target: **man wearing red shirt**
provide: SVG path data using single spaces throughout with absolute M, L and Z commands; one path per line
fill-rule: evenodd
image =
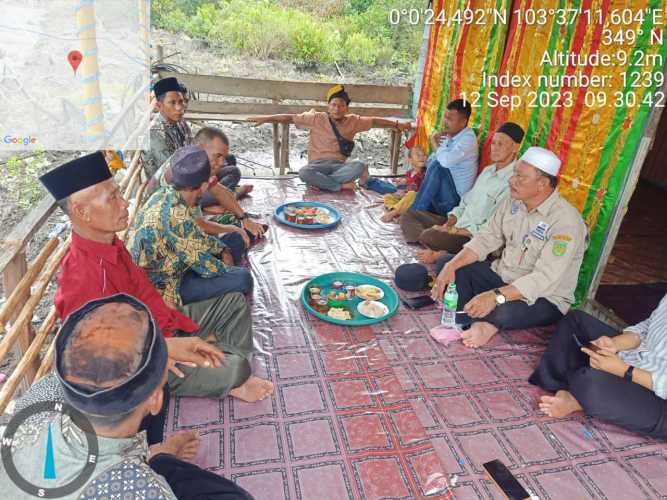
M 143 270 L 135 265 L 124 245 L 116 236 L 116 232 L 126 230 L 128 223 L 128 203 L 122 196 L 110 173 L 103 155 L 98 152 L 76 159 L 49 172 L 40 179 L 72 221 L 72 243 L 63 261 L 54 303 L 61 319 L 91 300 L 118 293 L 124 293 L 134 296 L 149 308 L 170 347 L 170 356 L 174 361 L 189 362 L 179 368 L 174 367 L 169 376 L 169 385 L 173 393 L 180 395 L 211 397 L 222 397 L 228 394 L 246 401 L 257 401 L 269 395 L 274 390 L 271 383 L 251 375 L 250 361 L 253 351 L 250 311 L 243 296 L 239 292 L 183 306 L 180 311 L 166 304 Z M 181 355 L 182 345 L 190 346 L 187 350 L 206 355 L 193 360 Z M 210 354 L 208 342 L 214 344 L 217 357 L 224 353 L 224 361 Z M 194 335 L 187 339 L 180 338 L 188 334 Z M 207 342 L 195 341 L 196 336 Z

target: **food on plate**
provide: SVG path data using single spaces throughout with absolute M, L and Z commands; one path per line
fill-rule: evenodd
M 366 301 L 359 303 L 358 308 L 359 312 L 368 317 L 373 318 L 378 318 L 383 316 L 388 313 L 388 309 L 386 305 L 380 302 L 372 301 Z
M 332 283 L 332 287 L 336 289 L 340 289 L 343 287 L 343 283 L 342 282 L 337 280 Z
M 327 314 L 328 316 L 338 320 L 352 320 L 351 312 L 343 308 L 333 307 L 329 309 Z
M 347 299 L 350 300 L 354 298 L 355 296 L 355 286 L 351 285 L 348 285 L 344 287 L 344 289 L 346 293 Z
M 345 292 L 343 291 L 337 291 L 333 290 L 329 292 L 328 297 L 331 300 L 337 302 L 341 302 L 347 300 L 347 296 Z
M 310 293 L 313 294 L 320 294 L 321 290 L 319 287 L 310 287 L 309 290 Z
M 356 295 L 365 300 L 378 300 L 384 297 L 384 292 L 380 288 L 373 285 L 365 284 L 367 285 L 361 285 L 356 288 Z

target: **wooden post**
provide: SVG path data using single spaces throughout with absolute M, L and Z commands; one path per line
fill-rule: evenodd
M 281 134 L 280 169 L 279 173 L 281 176 L 284 175 L 289 168 L 289 137 L 290 123 L 281 123 Z
M 280 147 L 279 126 L 277 122 L 272 123 L 273 135 L 272 134 L 273 142 L 274 165 L 274 169 L 280 168 Z
M 27 271 L 27 260 L 24 248 L 22 251 L 18 252 L 5 268 L 3 275 L 3 286 L 7 297 L 9 297 Z M 13 349 L 16 362 L 20 360 L 28 349 L 34 337 L 34 331 L 29 323 L 21 333 L 18 340 Z M 26 373 L 26 377 L 21 382 L 19 386 L 20 391 L 22 392 L 28 389 L 31 384 L 26 380 L 32 380 L 37 372 L 39 366 L 39 362 L 33 362 Z M 30 298 L 30 289 L 27 287 L 25 293 L 21 295 L 20 302 L 23 304 Z M 17 314 L 13 315 L 11 319 L 13 322 L 18 314 L 17 309 Z
M 398 168 L 398 163 L 400 154 L 401 132 L 400 130 L 391 129 L 391 135 L 390 158 L 392 174 L 397 174 Z
M 157 45 L 156 48 L 156 63 L 162 63 L 164 58 L 164 53 L 163 46 L 161 45 Z

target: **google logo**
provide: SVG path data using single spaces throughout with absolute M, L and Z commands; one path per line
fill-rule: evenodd
M 25 146 L 37 143 L 37 139 L 31 136 L 23 137 L 14 137 L 10 135 L 5 135 L 2 141 L 6 144 L 21 144 Z

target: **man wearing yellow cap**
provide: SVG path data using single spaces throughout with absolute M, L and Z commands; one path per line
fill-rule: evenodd
M 482 347 L 501 329 L 510 330 L 549 325 L 558 322 L 574 302 L 574 292 L 587 241 L 587 229 L 578 210 L 560 196 L 556 188 L 561 161 L 553 152 L 540 147 L 530 147 L 518 161 L 509 180 L 510 196 L 498 206 L 484 229 L 480 231 L 454 256 L 447 255 L 439 260 L 437 266 L 439 273 L 431 295 L 441 300 L 449 283 L 455 283 L 459 298 L 457 323 L 471 326 L 462 333 L 463 343 L 469 347 Z M 491 264 L 487 260 L 487 256 L 503 247 L 502 256 Z
M 336 85 L 327 92 L 328 112 L 320 112 L 313 110 L 299 114 L 283 114 L 268 116 L 257 116 L 249 119 L 257 125 L 268 123 L 294 123 L 299 129 L 309 129 L 308 164 L 299 171 L 300 178 L 310 186 L 327 191 L 354 190 L 356 179 L 364 187 L 368 176 L 368 168 L 361 160 L 350 160 L 354 144 L 354 137 L 357 133 L 380 127 L 407 130 L 411 129 L 411 124 L 377 117 L 365 117 L 348 113 L 350 98 L 342 85 Z

